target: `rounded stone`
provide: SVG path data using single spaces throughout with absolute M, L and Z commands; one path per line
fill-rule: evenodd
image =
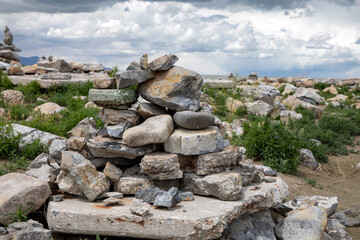
M 183 112 L 179 112 L 175 113 L 174 117 L 173 117 L 176 124 L 181 127 L 187 129 L 193 130 L 197 130 L 204 129 L 214 124 L 215 120 L 215 118 L 212 114 L 204 112 L 203 112 L 181 111 Z

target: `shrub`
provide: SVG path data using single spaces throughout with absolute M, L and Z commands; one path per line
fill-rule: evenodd
M 9 157 L 15 154 L 18 149 L 20 141 L 20 135 L 15 133 L 13 130 L 11 125 L 4 122 L 0 122 L 0 159 L 4 159 Z
M 324 83 L 319 82 L 315 83 L 314 88 L 314 89 L 318 89 L 318 90 L 322 91 L 326 88 L 331 86 L 331 84 Z
M 15 87 L 15 90 L 21 91 L 25 97 L 26 101 L 31 102 L 36 102 L 36 100 L 43 92 L 41 86 L 38 81 L 31 81 L 31 82 L 25 85 L 19 84 L 19 85 Z
M 13 89 L 14 86 L 10 80 L 5 73 L 2 72 L 2 70 L 0 70 L 0 91 L 8 89 Z
M 39 139 L 38 139 L 33 142 L 34 143 L 26 144 L 21 150 L 21 155 L 27 159 L 30 160 L 34 160 L 37 156 L 46 151 L 47 147 L 47 146 L 41 143 Z
M 109 73 L 107 74 L 111 77 L 115 77 L 117 72 L 119 71 L 119 70 L 118 66 L 113 66 Z
M 244 139 L 244 145 L 247 151 L 247 156 L 255 158 L 262 161 L 266 165 L 284 173 L 292 173 L 296 171 L 298 164 L 299 151 L 301 147 L 300 140 L 297 136 L 287 128 L 285 124 L 278 121 L 271 122 L 268 118 L 266 118 L 260 121 L 254 121 L 249 124 L 244 125 L 245 136 Z

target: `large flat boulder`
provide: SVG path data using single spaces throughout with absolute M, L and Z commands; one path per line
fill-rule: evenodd
M 47 182 L 23 174 L 15 173 L 11 173 L 1 176 L 0 179 L 0 224 L 8 224 L 14 219 L 14 215 L 8 215 L 6 214 L 18 212 L 17 211 L 21 205 L 22 210 L 25 210 L 31 207 L 31 211 L 34 211 L 38 209 L 44 204 L 48 197 L 50 197 L 52 193 L 50 187 Z
M 124 204 L 111 207 L 103 207 L 100 202 L 85 202 L 80 199 L 65 199 L 61 202 L 50 202 L 48 207 L 47 218 L 48 225 L 53 232 L 59 232 L 75 234 L 97 234 L 111 236 L 156 239 L 176 239 L 180 240 L 215 239 L 220 238 L 226 227 L 232 220 L 237 219 L 242 215 L 256 210 L 262 208 L 268 208 L 276 205 L 282 202 L 288 195 L 288 188 L 285 182 L 276 177 L 276 183 L 270 183 L 254 184 L 243 188 L 242 199 L 238 201 L 223 201 L 213 198 L 195 196 L 194 201 L 183 201 L 173 208 L 169 210 L 155 208 L 151 208 L 150 214 L 145 217 L 133 215 L 130 210 L 133 198 L 129 197 L 122 199 Z
M 106 107 L 112 107 L 127 106 L 137 102 L 138 95 L 135 90 L 127 90 L 123 89 L 119 90 L 115 89 L 90 89 L 89 92 L 89 101 L 91 101 L 98 105 Z
M 166 71 L 157 72 L 154 78 L 139 84 L 138 89 L 140 95 L 145 99 L 155 104 L 177 111 L 189 110 L 194 111 L 198 110 L 200 106 L 200 96 L 203 79 L 198 73 L 179 67 L 175 66 Z

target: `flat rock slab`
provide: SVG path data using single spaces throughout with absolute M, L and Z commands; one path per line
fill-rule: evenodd
M 288 188 L 285 182 L 276 177 L 276 183 L 267 183 L 255 184 L 244 187 L 242 200 L 236 201 L 222 201 L 214 198 L 210 198 L 195 196 L 195 201 L 184 201 L 169 210 L 151 207 L 150 214 L 144 217 L 138 216 L 131 213 L 132 198 L 128 197 L 123 199 L 125 204 L 111 207 L 105 207 L 99 202 L 89 202 L 79 199 L 66 199 L 61 202 L 50 202 L 48 208 L 47 219 L 50 229 L 54 232 L 59 232 L 75 234 L 95 234 L 111 236 L 144 238 L 157 239 L 215 239 L 220 237 L 225 229 L 226 225 L 243 214 L 252 212 L 259 208 L 268 208 L 278 204 L 288 196 Z
M 12 124 L 13 130 L 21 135 L 21 139 L 20 148 L 21 148 L 27 144 L 33 143 L 35 141 L 40 139 L 40 143 L 47 145 L 49 145 L 53 139 L 62 139 L 62 137 L 46 132 L 33 128 L 26 126 L 18 124 Z
M 135 90 L 127 90 L 123 89 L 119 90 L 115 89 L 90 89 L 89 92 L 89 101 L 91 101 L 98 105 L 100 105 L 106 107 L 114 107 L 132 105 L 130 104 L 136 103 L 138 96 L 138 95 Z
M 219 88 L 235 88 L 236 86 L 236 82 L 232 80 L 218 80 L 204 79 L 203 85 L 204 87 Z

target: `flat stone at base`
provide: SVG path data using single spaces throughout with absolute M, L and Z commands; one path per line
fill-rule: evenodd
M 124 198 L 124 204 L 119 206 L 104 208 L 100 202 L 86 202 L 80 199 L 66 199 L 61 202 L 50 202 L 48 208 L 47 219 L 50 229 L 54 232 L 61 232 L 71 234 L 96 234 L 110 236 L 143 238 L 158 239 L 179 239 L 177 240 L 215 239 L 221 237 L 226 225 L 243 214 L 253 211 L 260 208 L 268 208 L 282 202 L 288 195 L 288 188 L 285 182 L 278 177 L 276 183 L 270 183 L 254 184 L 243 188 L 242 200 L 236 201 L 223 201 L 211 198 L 196 196 L 194 201 L 186 201 L 182 202 L 172 209 L 168 210 L 152 208 L 151 213 L 147 217 L 142 217 L 131 214 L 130 209 L 133 198 L 128 197 Z
M 108 106 L 106 107 L 112 106 L 117 107 L 115 106 L 124 105 L 130 105 L 136 102 L 138 97 L 138 94 L 133 90 L 126 90 L 106 89 L 90 89 L 89 92 L 89 101 L 91 101 L 97 104 L 97 105 Z

